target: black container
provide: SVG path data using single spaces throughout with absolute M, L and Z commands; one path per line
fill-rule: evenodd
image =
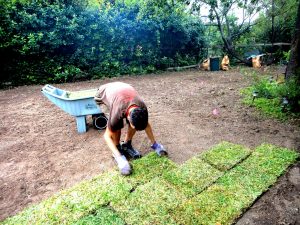
M 210 60 L 210 71 L 219 71 L 220 67 L 220 61 L 219 57 L 211 57 Z
M 93 120 L 93 124 L 94 128 L 99 129 L 97 130 L 102 130 L 106 128 L 107 126 L 107 122 L 108 120 L 106 116 L 104 115 L 106 114 L 96 114 L 98 115 L 94 115 L 92 116 Z

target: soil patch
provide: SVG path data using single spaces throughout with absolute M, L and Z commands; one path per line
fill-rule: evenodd
M 144 99 L 148 107 L 150 119 L 156 139 L 168 149 L 170 159 L 179 164 L 223 141 L 227 141 L 253 148 L 265 142 L 284 147 L 300 150 L 300 122 L 296 120 L 284 123 L 260 116 L 253 107 L 241 105 L 240 89 L 249 85 L 249 80 L 237 70 L 232 70 L 225 72 L 206 72 L 192 70 L 181 72 L 170 72 L 157 75 L 136 76 L 54 85 L 64 90 L 75 91 L 98 88 L 101 84 L 113 81 L 122 81 L 132 84 Z M 15 214 L 26 206 L 40 201 L 52 195 L 56 192 L 115 167 L 111 154 L 103 139 L 103 132 L 92 129 L 92 120 L 88 116 L 89 131 L 83 134 L 77 134 L 75 119 L 62 111 L 43 96 L 40 91 L 43 86 L 26 86 L 0 91 L 0 220 Z M 277 181 L 275 186 L 258 200 L 246 214 L 242 217 L 238 223 L 243 224 L 295 224 L 300 223 L 299 213 L 300 207 L 300 167 L 298 163 Z M 149 142 L 144 132 L 138 132 L 132 143 L 144 155 L 151 151 Z M 218 113 L 214 116 L 213 111 Z

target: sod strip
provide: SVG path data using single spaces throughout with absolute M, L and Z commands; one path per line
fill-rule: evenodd
M 108 208 L 106 207 L 101 208 L 97 209 L 97 211 L 92 214 L 83 217 L 73 224 L 74 225 L 101 225 L 99 224 L 108 225 L 125 225 L 125 222 L 114 212 Z
M 219 223 L 223 225 L 228 224 L 232 224 L 255 200 L 258 197 L 270 187 L 270 185 L 274 184 L 279 176 L 288 168 L 288 166 L 295 162 L 298 156 L 296 152 L 283 148 L 265 144 L 258 147 L 255 152 L 240 164 L 229 171 L 223 176 L 213 185 L 198 195 L 186 202 L 172 213 L 172 217 L 177 223 L 186 225 L 191 224 L 214 224 Z
M 109 172 L 88 181 L 85 181 L 69 189 L 63 191 L 37 205 L 31 207 L 26 209 L 19 214 L 4 221 L 4 224 L 68 224 L 72 224 L 80 218 L 85 216 L 96 210 L 102 206 L 106 205 L 110 202 L 116 202 L 127 197 L 133 187 L 118 173 L 114 172 Z
M 172 184 L 189 198 L 198 194 L 218 179 L 223 173 L 210 165 L 206 163 L 202 160 L 198 158 L 194 157 L 186 162 L 176 169 L 168 171 L 163 175 L 163 178 Z
M 131 190 L 139 184 L 142 184 L 148 182 L 156 176 L 160 176 L 164 172 L 176 168 L 175 164 L 165 157 L 158 157 L 155 153 L 151 153 L 141 159 L 135 160 L 132 164 L 134 169 L 132 175 L 127 177 L 121 176 L 118 171 L 109 172 L 96 177 L 91 180 L 82 182 L 71 188 L 63 191 L 37 205 L 31 207 L 26 209 L 17 215 L 6 220 L 5 220 L 3 224 L 62 224 L 71 224 L 81 218 L 90 214 L 102 206 L 112 203 L 112 204 L 124 199 L 128 196 Z
M 131 193 L 127 199 L 116 204 L 112 205 L 115 211 L 124 219 L 127 224 L 164 224 L 168 225 L 175 224 L 170 215 L 170 211 L 174 210 L 179 205 L 186 199 L 182 193 L 181 193 L 161 178 L 155 178 L 150 182 L 145 184 L 137 187 L 135 191 Z
M 160 176 L 165 172 L 176 168 L 178 166 L 166 157 L 159 157 L 156 153 L 152 152 L 145 156 L 140 159 L 132 161 L 133 172 L 128 178 L 127 180 L 134 186 L 147 183 L 148 182 L 154 178 Z
M 234 144 L 224 141 L 217 145 L 213 146 L 210 150 L 200 155 L 200 158 L 222 171 L 228 170 L 229 169 L 240 162 L 248 156 L 251 152 L 251 150 L 240 145 Z

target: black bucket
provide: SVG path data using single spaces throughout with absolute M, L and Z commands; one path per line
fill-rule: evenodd
M 102 130 L 106 128 L 107 126 L 107 121 L 108 121 L 107 117 L 103 114 L 97 114 L 99 115 L 94 115 L 92 116 L 93 120 L 93 124 L 94 128 L 99 129 L 97 130 Z
M 220 67 L 220 61 L 219 57 L 211 57 L 210 60 L 210 70 L 213 71 L 219 71 Z

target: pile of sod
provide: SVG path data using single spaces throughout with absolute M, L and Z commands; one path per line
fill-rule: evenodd
M 151 153 L 141 159 L 132 162 L 134 171 L 130 177 L 121 177 L 117 171 L 105 173 L 91 180 L 82 182 L 72 188 L 63 191 L 37 205 L 31 206 L 13 217 L 3 220 L 0 224 L 112 224 L 231 224 L 263 193 L 297 160 L 298 155 L 295 151 L 266 144 L 261 145 L 252 151 L 242 146 L 226 142 L 222 142 L 206 152 L 191 159 L 178 167 L 168 159 L 159 157 L 155 153 Z

